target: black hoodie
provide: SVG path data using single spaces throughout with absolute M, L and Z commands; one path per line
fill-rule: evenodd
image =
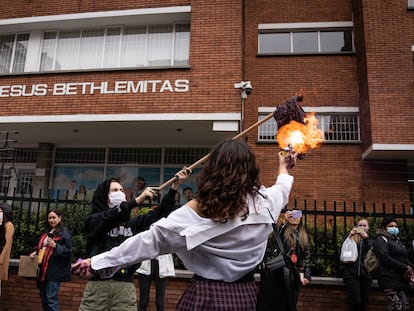
M 99 254 L 119 245 L 128 238 L 138 233 L 149 229 L 150 225 L 160 219 L 169 215 L 174 210 L 175 196 L 176 191 L 172 189 L 164 196 L 159 207 L 150 211 L 146 215 L 141 215 L 131 218 L 131 209 L 138 206 L 134 198 L 127 202 L 123 202 L 119 205 L 109 209 L 108 202 L 108 195 L 111 182 L 115 181 L 119 183 L 119 179 L 111 178 L 98 185 L 94 193 L 92 200 L 92 214 L 86 217 L 85 222 L 85 231 L 87 242 L 87 256 L 90 257 Z M 133 281 L 133 276 L 140 263 L 135 265 L 126 267 L 115 274 L 112 278 L 120 281 Z M 91 279 L 94 280 L 99 279 L 99 274 Z

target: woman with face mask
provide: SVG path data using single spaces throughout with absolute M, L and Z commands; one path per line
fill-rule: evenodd
M 163 198 L 159 207 L 152 210 L 146 214 L 131 217 L 131 209 L 137 207 L 148 198 L 153 198 L 156 191 L 150 187 L 145 188 L 141 194 L 131 200 L 127 201 L 123 186 L 118 178 L 111 178 L 98 185 L 91 201 L 93 212 L 85 219 L 85 231 L 87 242 L 87 257 L 97 255 L 117 246 L 130 237 L 142 231 L 148 230 L 151 224 L 160 219 L 167 216 L 175 207 L 175 194 L 180 184 L 187 179 L 187 172 L 183 170 L 176 174 L 177 181 L 173 183 L 170 190 Z M 96 275 L 89 280 L 84 291 L 79 311 L 104 311 L 111 310 L 136 311 L 137 307 L 136 291 L 134 282 L 134 274 L 140 263 L 132 265 L 126 265 L 110 278 L 105 278 L 105 275 Z
M 390 218 L 385 218 L 382 222 L 380 228 L 377 232 L 374 242 L 374 249 L 376 254 L 379 259 L 380 263 L 378 279 L 379 285 L 384 291 L 388 298 L 388 311 L 399 310 L 410 310 L 409 304 L 406 293 L 410 286 L 409 283 L 409 278 L 413 273 L 413 269 L 414 265 L 408 260 L 408 254 L 407 250 L 399 238 L 399 230 L 397 220 Z
M 12 210 L 10 206 L 1 203 L 0 208 L 0 280 L 7 280 L 8 278 L 9 261 L 13 238 L 14 232 L 15 231 L 14 226 L 12 222 L 13 218 Z

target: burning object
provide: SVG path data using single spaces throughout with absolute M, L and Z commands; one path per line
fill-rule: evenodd
M 279 128 L 276 138 L 278 143 L 281 148 L 285 148 L 290 145 L 293 149 L 295 151 L 300 154 L 304 154 L 311 149 L 317 148 L 323 141 L 322 131 L 317 127 L 318 121 L 313 114 L 307 114 L 304 119 L 304 123 L 300 123 L 296 121 L 291 121 L 287 124 Z
M 287 124 L 283 124 L 278 130 L 276 139 L 282 151 L 283 152 L 287 152 L 291 155 L 296 151 L 298 154 L 297 159 L 303 159 L 306 152 L 319 146 L 323 141 L 322 131 L 317 127 L 318 121 L 313 113 L 304 115 L 303 121 L 290 120 Z M 293 167 L 294 164 L 292 159 L 290 167 Z
M 301 147 L 301 141 L 307 141 L 307 139 L 303 139 L 303 135 L 308 136 L 309 129 L 297 132 L 289 125 L 294 124 L 298 124 L 302 127 L 306 128 L 312 123 L 309 123 L 307 116 L 299 103 L 304 99 L 300 92 L 295 96 L 290 98 L 283 104 L 275 108 L 275 111 L 266 116 L 240 133 L 233 137 L 233 139 L 239 139 L 260 125 L 265 123 L 273 117 L 277 123 L 278 129 L 277 141 L 282 151 L 288 152 L 292 155 L 295 152 L 299 152 L 297 158 L 302 159 L 305 153 L 308 149 Z M 186 168 L 191 171 L 196 167 L 206 161 L 210 154 L 207 154 Z M 177 177 L 173 177 L 158 187 L 159 192 L 175 181 Z M 322 142 L 322 135 L 320 131 L 319 139 L 313 140 L 312 146 L 314 146 L 314 142 L 317 141 Z M 293 167 L 293 157 L 291 157 L 290 167 Z M 235 85 L 236 88 L 240 85 Z
M 305 124 L 305 113 L 301 106 L 300 106 L 298 102 L 303 101 L 303 95 L 299 95 L 293 97 L 288 100 L 282 105 L 277 107 L 273 113 L 273 116 L 276 122 L 279 130 L 283 126 L 294 120 L 303 124 Z
M 313 114 L 306 114 L 300 105 L 299 102 L 303 100 L 303 96 L 299 95 L 291 98 L 282 105 L 277 107 L 273 114 L 273 115 L 278 127 L 278 132 L 276 138 L 283 154 L 292 156 L 294 152 L 298 153 L 297 158 L 302 160 L 308 150 L 318 147 L 323 141 L 322 131 L 317 128 L 318 121 Z M 290 169 L 294 164 L 293 158 L 291 158 Z

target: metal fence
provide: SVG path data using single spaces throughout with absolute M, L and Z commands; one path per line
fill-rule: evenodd
M 379 224 L 384 217 L 392 216 L 399 221 L 401 239 L 409 251 L 411 258 L 413 258 L 413 251 L 412 242 L 414 238 L 414 216 L 411 210 L 403 205 L 399 206 L 380 204 L 369 204 L 371 205 L 353 203 L 349 204 L 344 203 L 310 200 L 300 201 L 296 200 L 290 203 L 290 208 L 300 209 L 303 213 L 302 222 L 310 235 L 311 245 L 311 267 L 313 276 L 322 276 L 339 277 L 343 274 L 339 257 L 341 245 L 345 237 L 353 226 L 358 218 L 363 217 L 368 219 L 370 224 L 370 237 L 374 237 Z M 71 229 L 74 246 L 74 256 L 82 256 L 85 248 L 85 241 L 82 230 L 83 217 L 90 212 L 90 202 L 64 199 L 60 198 L 58 192 L 53 199 L 48 195 L 42 197 L 41 191 L 38 196 L 26 195 L 0 196 L 0 202 L 5 202 L 13 207 L 15 218 L 13 222 L 16 228 L 13 244 L 14 250 L 11 254 L 17 258 L 21 255 L 26 255 L 30 247 L 34 246 L 39 236 L 45 228 L 47 212 L 53 208 L 59 208 L 64 212 L 66 225 Z
M 366 218 L 370 226 L 370 237 L 374 239 L 375 233 L 384 217 L 393 217 L 399 222 L 400 232 L 400 237 L 407 249 L 411 258 L 414 257 L 413 251 L 414 243 L 414 217 L 411 208 L 407 208 L 404 204 L 397 206 L 394 204 L 379 204 L 373 203 L 369 205 L 364 203 L 360 204 L 354 202 L 350 203 L 333 201 L 334 202 L 320 201 L 311 201 L 305 200 L 301 202 L 294 200 L 292 208 L 303 210 L 303 217 L 302 222 L 310 235 L 311 243 L 311 265 L 313 275 L 322 276 L 340 277 L 342 274 L 342 266 L 339 259 L 341 246 L 343 241 L 359 218 Z

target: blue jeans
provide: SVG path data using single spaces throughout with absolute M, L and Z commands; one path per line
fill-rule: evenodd
M 58 311 L 59 309 L 58 294 L 61 283 L 59 282 L 47 281 L 43 281 L 45 282 L 40 282 L 39 291 L 42 303 L 43 309 L 45 311 Z

